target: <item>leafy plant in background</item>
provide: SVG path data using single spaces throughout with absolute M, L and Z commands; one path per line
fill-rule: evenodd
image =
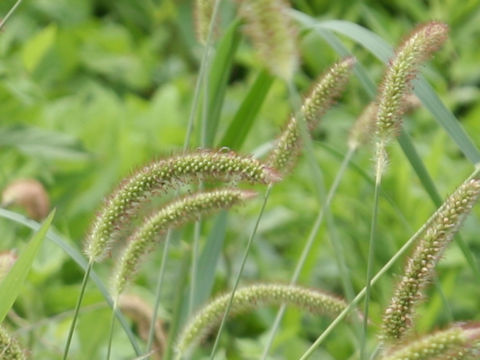
M 329 30 L 340 31 L 384 57 L 388 50 L 379 39 L 364 29 L 347 22 L 320 22 L 302 13 L 292 11 L 285 0 L 252 0 L 238 2 L 239 16 L 222 35 L 219 16 L 222 1 L 200 1 L 195 2 L 197 35 L 204 48 L 182 153 L 151 162 L 127 177 L 105 201 L 92 224 L 85 242 L 86 260 L 60 236 L 52 232 L 45 234 L 86 270 L 62 357 L 67 359 L 89 277 L 94 280 L 113 310 L 106 358 L 110 358 L 118 345 L 114 337 L 114 322 L 118 318 L 138 358 L 158 357 L 160 349 L 152 349 L 157 325 L 157 315 L 173 229 L 195 220 L 191 249 L 190 282 L 182 275 L 174 312 L 167 333 L 169 339 L 162 358 L 194 357 L 194 345 L 219 326 L 209 358 L 216 358 L 227 317 L 250 311 L 262 305 L 281 305 L 261 352 L 257 351 L 255 358 L 267 359 L 288 304 L 307 312 L 327 315 L 335 318 L 300 359 L 309 358 L 337 325 L 344 321 L 353 326 L 358 358 L 405 359 L 477 359 L 480 342 L 480 327 L 475 322 L 452 324 L 439 331 L 418 338 L 414 331 L 416 319 L 415 308 L 423 297 L 426 287 L 434 278 L 434 270 L 444 251 L 472 209 L 480 194 L 480 153 L 425 81 L 417 75 L 419 65 L 438 49 L 446 38 L 447 26 L 439 22 L 430 22 L 420 26 L 407 36 L 388 63 L 376 100 L 368 105 L 353 126 L 348 141 L 348 149 L 327 195 L 323 196 L 321 171 L 315 156 L 312 138 L 320 119 L 343 91 L 352 72 L 357 74 L 367 93 L 373 96 L 375 89 L 360 63 L 351 56 Z M 435 187 L 399 122 L 409 106 L 409 94 L 413 89 L 477 168 L 373 277 L 375 246 L 378 242 L 377 218 L 380 214 L 381 179 L 386 166 L 386 145 L 398 134 L 401 146 L 430 196 L 438 203 Z M 291 173 L 301 150 L 305 153 L 316 191 L 322 206 L 299 257 L 289 284 L 264 283 L 238 288 L 259 225 L 274 185 Z M 282 133 L 263 153 L 265 161 L 230 150 L 206 150 L 213 146 L 231 63 L 238 47 L 240 26 L 245 29 L 260 60 L 272 75 L 264 71 L 259 74 L 219 144 L 238 150 L 246 138 L 275 76 L 286 83 L 293 112 Z M 357 150 L 369 143 L 373 136 L 376 147 L 375 189 L 365 287 L 356 294 L 348 268 L 345 245 L 334 234 L 335 224 L 329 209 L 347 168 Z M 262 207 L 249 236 L 231 291 L 192 313 L 202 301 L 199 294 L 207 292 L 219 255 L 212 255 L 207 279 L 199 272 L 203 257 L 198 254 L 203 217 L 252 199 L 254 192 L 237 188 L 239 182 L 267 185 Z M 164 237 L 164 245 L 153 309 L 145 349 L 141 349 L 122 314 L 121 296 L 157 242 Z M 302 104 L 293 78 L 299 67 L 296 22 L 320 34 L 344 59 L 331 66 L 317 79 Z M 327 292 L 296 285 L 324 218 L 327 222 L 346 301 Z M 414 249 L 383 318 L 382 335 L 370 336 L 371 289 L 414 243 Z M 116 261 L 112 277 L 112 290 L 108 291 L 93 269 L 93 265 L 118 251 L 116 247 L 123 248 Z M 0 354 L 5 358 L 23 358 L 24 354 L 4 330 L 0 329 Z M 457 238 L 462 251 L 474 274 L 478 275 L 476 259 L 461 238 Z M 32 227 L 37 225 L 1 208 L 2 216 Z M 202 150 L 188 151 L 196 127 Z M 29 261 L 19 259 L 24 277 L 32 264 L 35 252 L 30 252 Z M 364 312 L 356 312 L 346 319 L 365 296 Z M 215 30 L 221 37 L 212 61 Z M 10 286 L 14 267 L 0 286 Z M 15 299 L 10 296 L 2 311 L 7 312 Z M 41 239 L 52 217 L 50 216 L 37 237 Z M 161 205 L 155 199 L 168 196 L 174 198 Z M 225 219 L 220 216 L 218 224 L 225 227 Z M 179 196 L 186 189 L 193 194 Z M 214 227 L 212 241 L 218 241 Z M 177 332 L 183 321 L 183 332 Z M 207 254 L 210 239 L 204 248 Z M 197 116 L 201 125 L 195 127 Z

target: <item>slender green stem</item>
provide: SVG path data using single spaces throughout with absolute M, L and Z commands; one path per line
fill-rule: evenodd
M 366 292 L 366 287 L 364 287 L 349 304 L 330 324 L 301 357 L 300 360 L 304 360 L 308 359 L 327 337 L 340 323 L 357 305 L 362 299 Z M 370 286 L 373 286 L 393 265 L 423 233 L 425 230 L 431 223 L 436 216 L 435 212 L 422 226 L 392 257 L 377 273 L 370 281 Z M 477 176 L 480 172 L 480 166 L 476 165 L 474 172 L 470 175 L 468 179 L 471 179 Z
M 17 0 L 17 1 L 3 18 L 0 22 L 0 30 L 2 29 L 10 17 L 16 10 L 20 4 L 21 4 L 22 0 Z
M 112 314 L 110 326 L 108 343 L 107 350 L 106 360 L 110 360 L 111 356 L 111 350 L 113 341 L 113 337 L 115 321 L 116 317 L 115 314 L 117 310 L 118 304 L 118 299 L 119 301 L 118 294 L 116 298 L 115 298 L 112 310 Z
M 224 314 L 218 331 L 216 337 L 210 356 L 210 360 L 213 360 L 219 344 L 219 341 L 232 305 L 236 290 L 238 286 L 247 259 L 260 222 L 262 218 L 266 205 L 272 189 L 273 185 L 274 184 L 270 183 L 267 188 L 264 199 L 261 209 L 249 238 L 247 244 L 244 254 L 242 258 L 240 268 L 236 277 L 233 289 L 231 294 Z
M 379 195 L 381 187 L 381 181 L 384 161 L 380 158 L 383 156 L 384 149 L 383 144 L 380 144 L 376 155 L 381 156 L 377 159 L 376 174 L 374 193 L 374 200 L 370 234 L 368 255 L 367 264 L 367 271 L 366 286 L 363 321 L 363 335 L 360 344 L 360 360 L 364 360 L 366 356 L 366 346 L 368 330 L 369 306 L 371 287 L 371 283 L 373 268 L 375 249 L 376 232 L 378 215 Z M 382 153 L 382 156 L 377 154 Z
M 310 252 L 323 220 L 325 213 L 330 206 L 331 202 L 342 179 L 350 161 L 354 154 L 356 149 L 350 147 L 342 162 L 335 178 L 328 193 L 325 201 L 321 209 L 318 214 L 300 256 L 289 284 L 293 285 L 296 284 L 308 256 Z M 267 357 L 280 324 L 286 310 L 286 306 L 282 305 L 277 313 L 265 347 L 261 359 L 265 360 Z
M 94 262 L 90 261 L 87 266 L 84 275 L 81 286 L 80 293 L 76 305 L 72 322 L 69 331 L 63 357 L 63 360 L 66 360 L 68 355 L 76 324 L 78 318 L 79 312 L 83 298 L 85 293 L 86 287 L 91 270 Z
M 146 350 L 147 355 L 150 352 L 153 342 L 155 331 L 155 326 L 157 319 L 158 314 L 158 310 L 160 303 L 160 297 L 165 273 L 165 269 L 167 260 L 168 252 L 170 245 L 173 231 L 169 230 L 166 235 L 160 267 L 156 288 L 155 295 L 155 301 L 154 305 L 152 318 L 151 318 Z

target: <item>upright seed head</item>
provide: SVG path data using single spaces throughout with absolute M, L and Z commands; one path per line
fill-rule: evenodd
M 261 59 L 267 68 L 275 75 L 287 80 L 291 79 L 298 65 L 297 43 L 296 45 L 297 32 L 293 23 L 287 12 L 290 6 L 287 0 L 237 0 L 239 4 L 241 17 L 244 17 L 246 24 L 245 29 Z
M 372 100 L 365 108 L 355 122 L 351 129 L 348 141 L 349 147 L 353 149 L 363 146 L 370 142 L 375 131 L 375 124 L 378 110 L 378 106 L 376 102 Z M 409 94 L 405 96 L 404 103 L 404 111 L 407 113 L 419 107 L 421 103 L 417 97 L 413 94 Z
M 310 94 L 306 97 L 302 106 L 302 111 L 309 131 L 313 131 L 318 124 L 321 118 L 337 99 L 345 88 L 356 60 L 350 56 L 333 65 L 322 74 L 311 89 Z M 295 159 L 298 155 L 302 144 L 301 139 L 300 128 L 297 119 L 292 116 L 287 124 L 285 129 L 278 140 L 267 161 L 270 166 L 284 173 L 288 171 L 292 166 Z
M 0 358 L 4 360 L 25 360 L 25 355 L 15 339 L 10 336 L 4 328 L 0 325 Z
M 194 20 L 196 36 L 198 41 L 203 44 L 206 44 L 207 39 L 210 25 L 212 18 L 214 7 L 215 0 L 196 0 L 194 7 Z
M 455 360 L 477 359 L 469 356 L 473 354 L 472 347 L 476 345 L 480 339 L 480 334 L 478 326 L 453 325 L 447 329 L 435 333 L 416 340 L 405 343 L 392 351 L 382 358 L 382 360 Z
M 214 179 L 220 181 L 244 181 L 252 183 L 268 183 L 280 180 L 277 173 L 253 158 L 240 156 L 232 152 L 197 151 L 192 153 L 173 157 L 151 163 L 133 174 L 130 178 L 126 179 L 106 200 L 92 226 L 87 238 L 85 251 L 90 261 L 100 261 L 105 257 L 117 233 L 122 221 L 125 221 L 141 202 L 145 202 L 153 193 L 177 187 L 190 181 Z
M 261 306 L 272 305 L 287 304 L 315 314 L 322 314 L 333 317 L 337 315 L 346 307 L 346 303 L 342 300 L 322 292 L 305 288 L 300 286 L 290 285 L 268 284 L 260 284 L 242 288 L 237 290 L 234 297 L 230 311 L 231 316 L 251 311 Z M 181 353 L 187 351 L 196 343 L 204 337 L 220 323 L 231 296 L 230 293 L 217 298 L 200 310 L 194 318 L 186 325 L 177 342 L 177 350 Z
M 141 260 L 148 250 L 150 250 L 160 235 L 164 234 L 167 230 L 178 227 L 203 215 L 222 209 L 227 209 L 241 202 L 254 196 L 254 192 L 235 189 L 223 189 L 207 192 L 202 192 L 176 200 L 161 209 L 144 222 L 131 237 L 126 247 L 121 255 L 113 277 L 113 291 L 115 295 L 119 295 L 124 289 L 128 282 L 135 274 Z
M 386 310 L 383 322 L 383 339 L 387 342 L 397 342 L 404 338 L 408 330 L 412 327 L 414 318 L 414 306 L 421 298 L 424 289 L 431 279 L 435 267 L 444 251 L 480 196 L 480 180 L 472 179 L 465 182 L 453 193 L 437 211 L 431 223 L 424 232 L 407 264 L 403 277 L 396 288 L 390 305 Z
M 379 139 L 384 142 L 388 141 L 394 136 L 401 124 L 401 118 L 404 111 L 405 99 L 405 95 L 411 91 L 411 84 L 419 70 L 419 65 L 430 58 L 433 52 L 437 51 L 447 38 L 448 28 L 446 24 L 440 22 L 432 21 L 417 27 L 402 43 L 395 51 L 395 56 L 391 60 L 384 76 L 377 101 L 378 105 L 376 134 Z

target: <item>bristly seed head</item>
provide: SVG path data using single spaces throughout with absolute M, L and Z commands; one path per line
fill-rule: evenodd
M 211 20 L 213 13 L 215 0 L 196 0 L 194 10 L 194 20 L 196 36 L 198 41 L 202 44 L 206 44 L 207 39 Z
M 405 343 L 400 346 L 395 348 L 382 358 L 382 360 L 459 360 L 476 359 L 477 357 L 471 356 L 475 350 L 472 348 L 480 341 L 480 334 L 478 324 L 473 326 L 457 325 L 452 325 L 447 329 L 431 334 L 419 339 L 415 339 Z
M 113 292 L 116 297 L 122 292 L 127 284 L 132 278 L 142 258 L 154 245 L 159 237 L 170 229 L 178 227 L 203 215 L 222 209 L 227 209 L 245 200 L 252 198 L 255 194 L 254 192 L 235 189 L 222 189 L 208 192 L 202 192 L 176 200 L 161 209 L 145 221 L 131 237 L 126 247 L 123 251 L 113 276 Z
M 448 30 L 448 26 L 440 22 L 432 21 L 417 27 L 402 43 L 395 51 L 395 55 L 390 62 L 383 79 L 380 91 L 377 100 L 378 105 L 376 134 L 379 139 L 385 143 L 389 141 L 395 134 L 401 125 L 401 118 L 404 111 L 405 99 L 405 95 L 411 91 L 411 84 L 417 73 L 420 64 L 429 59 L 433 52 L 437 51 L 447 38 Z
M 383 340 L 387 342 L 397 342 L 404 338 L 408 331 L 413 326 L 414 308 L 415 304 L 421 299 L 423 290 L 431 279 L 435 267 L 444 251 L 480 196 L 480 179 L 471 179 L 463 183 L 445 202 L 437 211 L 431 223 L 425 231 L 407 264 L 403 277 L 397 286 L 390 304 L 385 313 L 383 321 Z
M 266 284 L 260 284 L 242 288 L 237 290 L 234 297 L 230 311 L 230 316 L 254 310 L 261 306 L 270 305 L 288 304 L 314 314 L 322 314 L 333 317 L 337 316 L 346 306 L 346 303 L 340 299 L 322 292 L 294 285 Z M 177 342 L 177 351 L 184 353 L 204 337 L 220 323 L 230 298 L 230 293 L 217 298 L 200 310 L 194 318 L 186 325 Z
M 2 326 L 0 326 L 0 358 L 4 360 L 25 360 L 25 355 L 15 339 L 12 338 Z
M 90 262 L 102 260 L 106 255 L 114 238 L 121 226 L 120 222 L 128 219 L 139 204 L 148 200 L 152 193 L 178 187 L 188 182 L 212 179 L 220 181 L 244 181 L 252 183 L 267 183 L 274 182 L 280 179 L 277 173 L 253 158 L 240 156 L 232 152 L 197 151 L 192 153 L 173 157 L 151 163 L 135 173 L 121 184 L 105 202 L 93 224 L 87 239 L 85 251 Z
M 305 99 L 302 106 L 302 112 L 305 118 L 308 131 L 313 131 L 317 126 L 321 118 L 337 99 L 345 88 L 355 63 L 355 58 L 348 57 L 335 64 L 325 71 L 318 79 L 313 86 L 309 94 Z M 296 118 L 292 116 L 287 124 L 285 129 L 277 141 L 275 147 L 272 151 L 267 162 L 271 167 L 277 169 L 280 173 L 285 173 L 289 171 L 300 151 L 302 145 L 300 128 Z
M 290 6 L 287 0 L 238 0 L 240 13 L 244 17 L 246 24 L 245 29 L 261 59 L 267 68 L 275 75 L 286 80 L 290 80 L 295 72 L 298 65 L 298 54 L 296 41 L 297 37 L 297 31 L 293 23 L 291 17 L 286 13 Z

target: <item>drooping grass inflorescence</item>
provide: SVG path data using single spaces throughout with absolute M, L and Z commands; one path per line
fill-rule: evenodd
M 317 290 L 314 290 L 294 285 L 268 284 L 258 284 L 238 289 L 235 294 L 230 311 L 229 315 L 236 315 L 254 310 L 261 306 L 287 304 L 301 309 L 314 314 L 321 314 L 333 317 L 337 315 L 346 307 L 346 303 L 341 299 Z M 203 338 L 219 324 L 225 311 L 230 298 L 230 293 L 217 298 L 200 310 L 194 318 L 186 325 L 177 342 L 177 349 L 179 356 Z
M 319 123 L 320 119 L 336 100 L 345 88 L 355 62 L 354 58 L 348 57 L 330 67 L 327 71 L 323 73 L 315 83 L 312 88 L 309 95 L 305 98 L 301 110 L 305 119 L 308 131 L 313 131 Z M 268 164 L 282 173 L 288 172 L 291 168 L 302 147 L 302 142 L 300 130 L 300 126 L 296 118 L 292 116 L 287 124 L 285 129 L 277 141 L 267 161 Z
M 11 337 L 11 335 L 0 325 L 0 359 L 7 360 L 25 360 L 25 355 L 24 353 L 15 339 Z
M 471 360 L 478 359 L 478 353 L 476 347 L 480 340 L 480 328 L 478 324 L 474 325 L 468 325 L 462 324 L 460 325 L 453 325 L 448 328 L 401 345 L 383 356 L 381 360 L 465 360 L 469 359 Z
M 105 202 L 93 224 L 87 239 L 85 251 L 91 262 L 102 260 L 106 255 L 115 236 L 118 232 L 121 222 L 127 220 L 138 205 L 149 198 L 153 193 L 164 191 L 177 185 L 187 183 L 191 181 L 213 179 L 221 181 L 244 181 L 252 183 L 268 183 L 280 180 L 276 172 L 255 159 L 238 155 L 232 152 L 197 151 L 189 154 L 181 155 L 154 162 L 146 166 L 124 181 L 121 184 Z
M 293 23 L 291 17 L 286 13 L 290 6 L 287 0 L 236 0 L 239 4 L 239 12 L 245 21 L 245 30 L 264 65 L 268 68 L 271 73 L 285 80 L 290 80 L 295 72 L 298 65 L 298 54 L 296 41 L 297 35 L 297 31 Z
M 413 325 L 415 304 L 422 298 L 422 293 L 427 284 L 431 281 L 434 269 L 444 251 L 480 196 L 480 179 L 469 179 L 460 186 L 445 202 L 437 211 L 432 222 L 425 231 L 408 261 L 402 278 L 396 288 L 390 304 L 386 310 L 383 322 L 383 340 L 390 343 L 397 342 L 404 338 Z
M 256 194 L 251 191 L 247 191 L 235 189 L 221 189 L 207 192 L 202 192 L 176 200 L 162 208 L 148 219 L 134 232 L 122 254 L 116 268 L 113 279 L 113 291 L 115 298 L 123 291 L 127 283 L 135 273 L 140 261 L 149 249 L 154 245 L 158 238 L 168 230 L 182 225 L 193 220 L 197 219 L 201 216 L 207 214 L 223 209 L 227 209 L 250 198 Z
M 378 96 L 376 101 L 378 105 L 376 126 L 377 146 L 377 161 L 382 171 L 385 166 L 386 161 L 385 146 L 397 133 L 401 125 L 402 116 L 405 110 L 406 99 L 406 95 L 410 93 L 412 89 L 412 82 L 419 71 L 419 67 L 422 63 L 430 58 L 432 54 L 440 48 L 447 38 L 448 32 L 448 26 L 442 22 L 432 21 L 419 26 L 411 32 L 397 48 L 394 56 L 390 61 L 383 78 Z

